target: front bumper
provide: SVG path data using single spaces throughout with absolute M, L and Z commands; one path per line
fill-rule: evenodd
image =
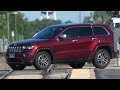
M 23 60 L 20 58 L 7 58 L 6 61 L 7 64 L 10 65 L 16 65 L 23 64 L 27 66 L 29 66 L 33 65 L 33 62 L 27 62 Z
M 15 56 L 11 58 L 9 56 L 10 53 L 6 53 L 6 63 L 9 65 L 14 64 L 18 65 L 19 64 L 23 64 L 27 66 L 33 65 L 33 60 L 34 58 L 29 54 L 19 53 L 15 53 L 14 52 Z M 27 56 L 24 56 L 25 55 Z

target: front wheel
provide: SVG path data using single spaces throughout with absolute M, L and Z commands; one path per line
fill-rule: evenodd
M 34 61 L 34 67 L 38 70 L 43 70 L 48 69 L 51 64 L 51 57 L 48 52 L 44 51 L 40 51 L 42 52 L 38 52 Z
M 22 70 L 27 66 L 23 65 L 10 65 L 10 67 L 14 70 Z
M 103 49 L 99 49 L 99 51 L 98 49 L 94 56 L 93 63 L 93 65 L 97 68 L 103 69 L 108 66 L 108 65 L 110 61 L 110 55 L 108 51 Z

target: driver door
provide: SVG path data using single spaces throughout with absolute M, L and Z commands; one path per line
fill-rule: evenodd
M 76 30 L 75 29 L 77 28 L 70 28 L 66 30 L 59 36 L 59 41 L 56 42 L 54 47 L 55 55 L 55 59 L 58 60 L 65 60 L 74 58 L 75 55 L 73 54 L 76 54 L 76 50 L 78 49 L 76 45 L 77 41 L 77 36 L 75 32 Z M 62 39 L 61 37 L 62 35 Z

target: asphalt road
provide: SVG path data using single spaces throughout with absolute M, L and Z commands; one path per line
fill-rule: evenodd
M 120 79 L 120 69 L 95 69 L 94 72 L 95 72 L 95 76 L 96 78 L 94 79 Z

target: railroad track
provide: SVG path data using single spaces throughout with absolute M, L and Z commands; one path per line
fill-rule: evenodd
M 61 79 L 69 79 L 70 75 L 71 75 L 72 68 L 60 68 L 60 69 L 52 69 L 52 67 L 53 65 L 50 66 L 47 70 L 37 70 L 37 72 L 40 72 L 40 73 L 36 73 L 42 76 L 42 78 L 41 79 L 50 79 L 52 77 L 52 80 L 54 78 L 55 75 L 53 77 L 51 75 L 59 73 L 59 77 L 57 75 L 56 80 L 58 78 L 60 79 L 61 78 Z M 4 74 L 1 75 L 0 79 L 7 79 L 7 77 L 8 77 L 12 75 L 14 76 L 15 73 L 20 71 L 15 71 L 15 70 L 9 70 L 5 72 Z M 34 73 L 33 71 L 35 71 L 34 69 L 33 71 L 27 70 L 25 71 L 26 75 L 27 73 L 32 72 Z M 64 74 L 64 76 L 62 75 L 60 76 L 60 72 L 62 72 L 62 74 Z M 36 75 L 33 75 L 33 77 Z M 23 69 L 22 71 L 24 71 Z M 22 73 L 21 73 L 22 76 Z M 20 72 L 21 72 L 21 71 Z M 29 71 L 29 72 L 28 71 Z M 24 74 L 23 74 L 24 75 Z
M 0 79 L 4 79 L 14 71 L 15 70 L 10 70 L 8 71 L 0 77 Z
M 69 67 L 67 68 L 52 68 L 53 65 L 52 65 L 46 70 L 37 70 L 31 69 L 19 70 L 13 71 L 15 70 L 10 70 L 3 72 L 3 73 L 2 75 L 0 70 L 0 79 L 95 79 L 94 68 L 86 67 L 82 69 L 74 69 Z

